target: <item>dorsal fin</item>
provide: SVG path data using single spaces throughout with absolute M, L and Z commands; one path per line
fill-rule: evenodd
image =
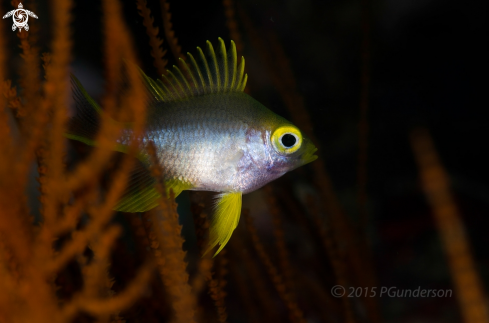
M 181 58 L 179 59 L 182 66 L 182 70 L 174 65 L 172 69 L 167 71 L 167 75 L 162 75 L 162 80 L 155 81 L 141 72 L 149 91 L 156 101 L 161 102 L 167 102 L 191 98 L 191 97 L 214 93 L 237 92 L 243 92 L 247 81 L 247 74 L 244 74 L 245 61 L 243 56 L 238 66 L 236 47 L 234 41 L 231 41 L 230 47 L 227 51 L 224 42 L 221 38 L 218 38 L 218 45 L 216 51 L 209 40 L 206 43 L 206 54 L 197 46 L 197 53 L 194 58 L 193 54 L 188 53 L 188 63 Z

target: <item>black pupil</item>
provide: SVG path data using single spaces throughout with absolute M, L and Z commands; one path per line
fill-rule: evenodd
M 296 143 L 296 137 L 290 134 L 286 134 L 284 135 L 283 135 L 281 140 L 284 147 L 289 148 L 295 145 Z

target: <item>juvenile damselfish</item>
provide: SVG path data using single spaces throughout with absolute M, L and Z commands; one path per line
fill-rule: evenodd
M 214 213 L 210 220 L 209 243 L 208 251 L 219 245 L 215 254 L 219 253 L 228 241 L 238 223 L 241 211 L 242 194 L 251 192 L 294 169 L 315 160 L 315 146 L 290 122 L 271 111 L 244 92 L 247 76 L 244 72 L 245 61 L 242 57 L 238 66 L 234 41 L 226 51 L 225 43 L 219 38 L 217 50 L 207 41 L 206 55 L 198 46 L 195 57 L 188 52 L 188 59 L 180 61 L 181 70 L 175 66 L 157 82 L 141 72 L 141 78 L 146 86 L 148 94 L 148 116 L 138 164 L 132 174 L 126 191 L 115 209 L 126 212 L 143 212 L 156 207 L 161 197 L 155 187 L 156 182 L 148 170 L 149 166 L 144 147 L 150 141 L 154 143 L 158 161 L 162 169 L 167 190 L 173 190 L 175 196 L 186 190 L 214 191 L 218 193 Z M 73 91 L 77 112 L 70 123 L 66 137 L 93 145 L 102 110 L 88 95 L 77 79 L 73 77 Z M 124 146 L 127 142 L 130 128 L 120 138 L 119 145 Z

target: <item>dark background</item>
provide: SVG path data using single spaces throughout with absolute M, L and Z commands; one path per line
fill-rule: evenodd
M 478 268 L 486 287 L 489 280 L 489 239 L 487 235 L 489 206 L 489 172 L 487 168 L 487 101 L 488 50 L 487 1 L 458 2 L 435 0 L 407 0 L 379 1 L 370 1 L 370 90 L 368 114 L 369 130 L 368 145 L 368 191 L 369 231 L 373 250 L 375 270 L 379 286 L 406 288 L 453 288 L 431 211 L 420 188 L 417 168 L 409 142 L 409 132 L 418 127 L 426 127 L 432 136 L 438 153 L 450 177 L 454 196 L 463 217 Z M 322 1 L 318 0 L 254 1 L 239 1 L 258 30 L 273 31 L 278 35 L 288 57 L 296 79 L 298 90 L 303 96 L 314 124 L 314 132 L 321 144 L 320 156 L 324 159 L 343 207 L 354 221 L 357 213 L 356 201 L 362 29 L 360 1 Z M 103 68 L 101 7 L 98 1 L 76 1 L 73 23 L 74 38 L 73 71 L 96 100 L 103 94 Z M 170 1 L 173 27 L 184 53 L 222 37 L 227 43 L 230 39 L 221 1 L 181 1 Z M 459 322 L 456 298 L 447 299 L 379 299 L 385 322 Z M 246 33 L 240 25 L 252 95 L 274 111 L 288 117 L 284 105 L 263 67 L 264 63 L 251 46 Z M 145 30 L 133 1 L 123 1 L 126 21 L 133 35 L 142 68 L 149 76 L 156 77 Z M 24 7 L 37 13 L 39 20 L 28 21 L 40 27 L 40 46 L 49 51 L 50 30 L 49 25 L 50 13 L 43 1 L 31 6 L 31 1 L 24 1 Z M 157 25 L 162 29 L 159 1 L 148 1 Z M 17 40 L 12 32 L 10 40 L 12 51 L 16 52 Z M 8 1 L 1 1 L 4 12 L 11 7 Z M 298 174 L 286 174 L 295 182 Z M 12 61 L 12 75 L 18 61 Z

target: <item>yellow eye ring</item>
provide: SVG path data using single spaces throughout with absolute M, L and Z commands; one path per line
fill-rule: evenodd
M 290 154 L 295 152 L 301 147 L 303 138 L 299 129 L 291 125 L 286 125 L 288 126 L 283 126 L 276 129 L 271 136 L 271 140 L 274 147 L 279 153 L 286 154 Z

